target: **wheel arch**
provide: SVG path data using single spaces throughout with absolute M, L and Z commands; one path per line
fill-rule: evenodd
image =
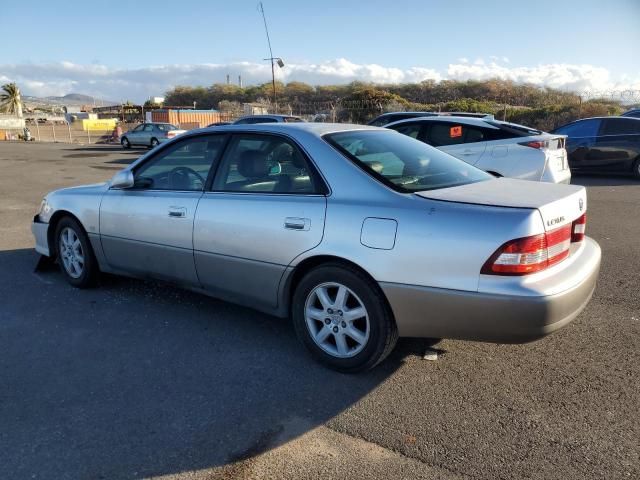
M 338 256 L 327 254 L 309 256 L 296 265 L 285 281 L 283 292 L 283 302 L 284 312 L 286 316 L 290 316 L 293 297 L 297 286 L 305 275 L 312 270 L 322 265 L 329 264 L 341 264 L 350 268 L 357 270 L 366 276 L 377 285 L 379 284 L 375 279 L 365 268 L 350 260 Z M 383 300 L 394 322 L 395 320 L 391 306 L 386 296 L 380 287 L 378 287 L 379 291 L 378 293 Z
M 87 231 L 81 220 L 75 215 L 69 211 L 65 210 L 57 210 L 51 217 L 49 221 L 49 225 L 47 231 L 47 241 L 49 248 L 50 258 L 57 258 L 57 252 L 55 246 L 55 232 L 57 228 L 58 223 L 65 217 L 69 217 L 73 219 L 79 224 L 83 231 L 88 237 Z

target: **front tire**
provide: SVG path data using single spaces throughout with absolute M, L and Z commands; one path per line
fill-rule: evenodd
M 318 361 L 335 370 L 347 373 L 353 373 L 370 369 L 385 359 L 393 349 L 398 339 L 397 329 L 390 310 L 378 285 L 357 268 L 337 263 L 331 263 L 316 268 L 305 275 L 296 288 L 292 303 L 292 318 L 298 338 Z
M 125 149 L 130 149 L 131 147 L 131 145 L 129 141 L 126 137 L 123 137 L 121 140 L 121 146 Z
M 57 257 L 62 271 L 68 283 L 77 288 L 87 288 L 95 285 L 98 274 L 98 266 L 91 245 L 87 236 L 80 224 L 74 219 L 70 217 L 66 217 L 61 219 L 56 227 L 55 238 L 55 244 Z

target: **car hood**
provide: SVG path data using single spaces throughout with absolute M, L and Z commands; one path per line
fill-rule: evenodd
M 508 178 L 498 178 L 449 188 L 417 192 L 418 196 L 429 199 L 461 203 L 502 207 L 536 209 L 540 211 L 546 230 L 551 230 L 570 223 L 581 215 L 586 212 L 587 207 L 586 190 L 583 186 L 558 184 L 520 180 Z
M 79 194 L 84 195 L 92 193 L 98 193 L 103 192 L 107 190 L 109 186 L 109 182 L 98 183 L 78 186 L 64 188 L 53 191 L 48 195 L 65 195 L 72 194 L 70 195 Z

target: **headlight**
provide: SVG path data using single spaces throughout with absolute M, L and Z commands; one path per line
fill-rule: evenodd
M 48 223 L 53 212 L 53 210 L 46 197 L 41 201 L 39 209 L 37 213 L 39 220 L 44 223 Z

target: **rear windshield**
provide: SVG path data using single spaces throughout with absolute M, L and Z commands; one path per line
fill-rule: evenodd
M 177 130 L 177 127 L 171 124 L 156 124 L 157 128 L 162 131 L 168 131 Z
M 395 190 L 403 192 L 412 192 L 444 188 L 473 183 L 493 178 L 488 174 L 454 157 L 412 138 L 393 131 L 375 130 L 377 131 L 352 131 L 330 134 L 323 137 L 327 142 L 370 174 Z
M 491 125 L 499 128 L 503 130 L 514 134 L 520 136 L 540 135 L 542 131 L 532 128 L 517 124 L 504 122 L 490 121 L 486 122 Z

